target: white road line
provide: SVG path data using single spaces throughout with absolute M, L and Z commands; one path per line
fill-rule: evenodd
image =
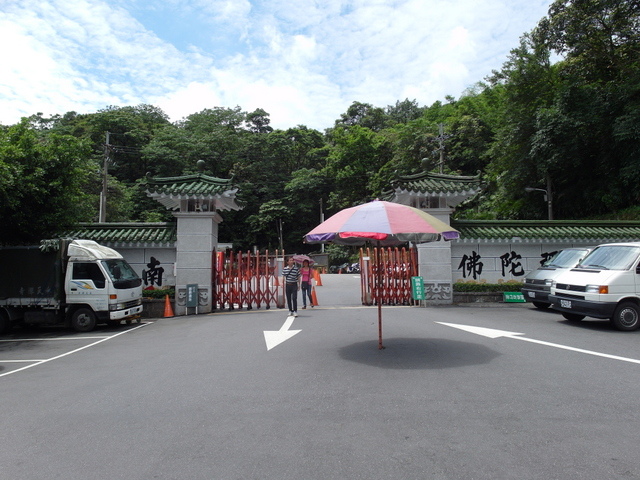
M 0 339 L 0 342 L 7 343 L 15 342 L 38 341 L 54 341 L 77 340 L 87 340 L 100 339 L 111 338 L 108 336 L 93 336 L 89 337 L 72 337 L 50 338 L 29 338 L 7 339 Z
M 27 363 L 42 362 L 46 360 L 41 359 L 33 359 L 31 360 L 0 360 L 0 364 L 3 363 Z
M 135 327 L 108 337 L 104 337 L 97 341 L 79 348 L 73 350 L 50 358 L 38 361 L 37 362 L 12 371 L 1 374 L 0 373 L 0 377 L 7 376 L 51 361 L 59 359 L 64 357 L 78 352 L 96 345 L 121 335 L 130 332 L 148 325 L 148 323 L 144 323 Z

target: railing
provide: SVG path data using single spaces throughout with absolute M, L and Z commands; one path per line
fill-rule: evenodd
M 213 263 L 213 277 L 212 281 L 214 293 L 213 309 L 248 309 L 264 307 L 268 309 L 272 306 L 280 308 L 284 307 L 284 289 L 279 283 L 278 276 L 283 266 L 284 253 L 276 250 L 274 254 L 267 252 L 263 253 L 239 252 L 214 252 Z
M 367 305 L 378 304 L 378 295 L 382 305 L 415 305 L 419 302 L 412 299 L 411 277 L 417 275 L 417 248 L 367 248 L 360 250 L 362 304 Z M 380 288 L 376 288 L 379 284 Z

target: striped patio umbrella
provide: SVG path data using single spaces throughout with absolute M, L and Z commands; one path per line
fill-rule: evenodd
M 393 246 L 408 242 L 417 243 L 423 243 L 443 240 L 447 241 L 459 238 L 459 232 L 440 220 L 421 210 L 404 205 L 383 201 L 376 200 L 362 205 L 345 209 L 337 213 L 304 235 L 304 242 L 309 243 L 331 243 L 347 245 L 362 245 L 368 241 L 377 246 Z M 380 296 L 378 291 L 379 348 L 382 349 L 382 320 Z M 381 269 L 378 267 L 378 276 L 377 289 L 381 284 Z

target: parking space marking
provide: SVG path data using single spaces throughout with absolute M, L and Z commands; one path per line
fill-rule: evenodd
M 35 360 L 30 364 L 12 371 L 0 374 L 0 377 L 2 377 L 28 369 L 49 362 L 53 361 L 78 352 L 99 344 L 106 341 L 117 337 L 123 334 L 128 333 L 150 324 L 148 323 L 142 323 L 142 324 L 127 330 L 115 334 L 110 336 L 100 337 L 94 337 L 99 339 L 98 340 L 89 344 L 53 357 L 47 359 Z M 25 360 L 21 361 L 6 361 L 6 363 L 28 362 Z M 93 339 L 90 337 L 75 337 L 75 339 Z
M 6 339 L 0 339 L 0 342 L 8 343 L 15 342 L 38 341 L 53 341 L 76 340 L 85 340 L 100 339 L 111 338 L 108 336 L 93 336 L 89 337 L 71 337 L 49 338 L 28 338 Z
M 21 360 L 1 360 L 0 358 L 0 363 L 27 363 L 42 362 L 45 361 L 41 359 Z

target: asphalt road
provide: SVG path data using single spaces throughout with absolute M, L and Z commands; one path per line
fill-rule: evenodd
M 640 334 L 613 331 L 606 322 L 593 320 L 572 325 L 555 313 L 520 304 L 506 305 L 383 308 L 385 350 L 377 350 L 377 308 L 359 306 L 358 279 L 350 275 L 323 275 L 323 287 L 317 287 L 319 307 L 302 311 L 288 328 L 299 332 L 267 351 L 264 331 L 279 331 L 286 323 L 286 310 L 247 310 L 156 320 L 145 324 L 80 334 L 57 329 L 17 332 L 0 338 L 0 397 L 2 401 L 0 477 L 10 479 L 455 479 L 640 479 L 638 398 L 640 394 Z M 486 328 L 492 332 L 462 330 L 460 326 Z M 523 333 L 519 335 L 498 334 L 495 330 Z

